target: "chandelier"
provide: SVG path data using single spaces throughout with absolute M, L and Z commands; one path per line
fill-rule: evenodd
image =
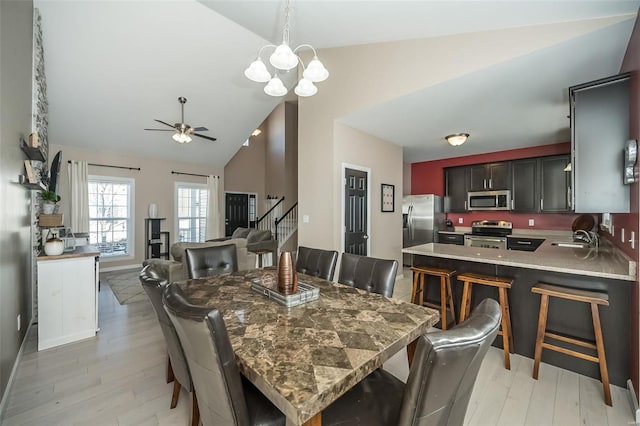
M 293 91 L 299 96 L 306 97 L 315 95 L 319 89 L 313 84 L 328 79 L 329 73 L 318 58 L 315 50 L 310 44 L 303 44 L 292 50 L 289 45 L 290 19 L 290 2 L 287 0 L 285 10 L 285 25 L 283 31 L 283 43 L 277 46 L 271 44 L 263 46 L 259 51 L 256 58 L 243 73 L 250 80 L 261 83 L 267 83 L 264 88 L 264 92 L 268 95 L 277 97 L 286 95 L 288 90 L 278 76 L 278 71 L 285 72 L 292 70 L 301 64 L 303 69 L 302 77 Z M 310 48 L 313 52 L 313 58 L 306 67 L 301 58 L 295 53 L 304 48 Z M 268 70 L 261 58 L 262 52 L 268 48 L 274 48 L 274 51 L 269 58 L 269 62 L 274 68 L 273 76 Z

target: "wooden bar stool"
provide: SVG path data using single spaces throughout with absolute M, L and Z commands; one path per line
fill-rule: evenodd
M 605 293 L 557 286 L 544 283 L 538 283 L 531 288 L 532 293 L 541 294 L 541 300 L 534 361 L 533 378 L 538 379 L 539 367 L 543 348 L 555 351 L 599 364 L 604 393 L 605 404 L 612 406 L 610 387 L 602 332 L 599 314 L 598 305 L 609 306 L 608 295 Z M 595 344 L 586 340 L 557 334 L 547 330 L 546 326 L 549 301 L 549 297 L 556 297 L 590 304 L 595 336 Z M 545 337 L 598 351 L 596 357 L 573 350 L 568 349 L 545 342 Z
M 456 322 L 455 317 L 455 312 L 451 282 L 451 277 L 457 272 L 454 270 L 423 266 L 415 266 L 410 268 L 413 272 L 413 285 L 411 299 L 412 303 L 430 307 L 436 309 L 440 309 L 441 321 L 441 329 L 446 331 L 448 326 L 447 315 L 447 310 L 451 310 L 451 316 L 454 326 Z M 440 304 L 433 303 L 425 300 L 424 296 L 425 292 L 425 275 L 428 275 L 440 278 Z M 415 299 L 419 295 L 419 304 Z
M 476 284 L 490 286 L 498 288 L 500 306 L 502 311 L 501 328 L 497 334 L 502 335 L 505 367 L 506 369 L 510 370 L 510 352 L 513 351 L 513 341 L 510 314 L 507 290 L 511 288 L 514 279 L 471 273 L 467 273 L 458 275 L 457 279 L 464 283 L 460 317 L 459 322 L 462 323 L 470 311 L 472 294 L 472 284 Z

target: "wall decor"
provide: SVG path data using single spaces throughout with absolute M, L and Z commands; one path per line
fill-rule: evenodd
M 390 184 L 386 184 L 382 183 L 381 186 L 381 212 L 395 212 L 395 201 L 394 203 L 395 195 L 395 186 Z

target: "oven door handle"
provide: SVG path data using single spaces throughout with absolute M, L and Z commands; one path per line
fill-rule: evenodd
M 468 239 L 474 241 L 482 241 L 493 242 L 497 242 L 502 243 L 500 242 L 506 241 L 502 238 L 497 238 L 477 237 L 473 237 L 469 236 Z

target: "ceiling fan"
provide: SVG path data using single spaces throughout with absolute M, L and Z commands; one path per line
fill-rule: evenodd
M 188 100 L 184 97 L 179 97 L 178 100 L 181 105 L 182 117 L 181 122 L 173 125 L 158 119 L 153 120 L 172 128 L 172 130 L 166 129 L 143 129 L 149 131 L 172 131 L 176 133 L 172 136 L 173 140 L 179 143 L 187 143 L 192 140 L 191 135 L 213 141 L 218 140 L 215 138 L 200 134 L 194 132 L 208 131 L 207 127 L 192 127 L 184 122 L 184 105 Z

